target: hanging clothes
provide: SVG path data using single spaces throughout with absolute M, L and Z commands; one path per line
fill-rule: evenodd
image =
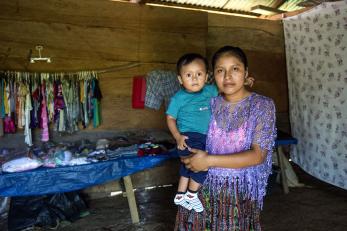
M 23 128 L 25 123 L 25 102 L 26 96 L 28 92 L 27 88 L 24 84 L 23 82 L 21 83 L 20 84 L 18 94 L 19 97 L 17 98 L 18 102 L 17 115 L 18 113 L 17 120 L 17 127 L 19 128 Z
M 84 82 L 84 95 L 83 104 L 84 118 L 85 126 L 88 127 L 89 122 L 89 118 L 88 113 L 89 109 L 88 105 L 89 107 L 88 97 L 89 93 L 88 95 L 88 82 L 86 79 Z
M 32 146 L 33 145 L 32 141 L 32 137 L 30 125 L 30 111 L 32 110 L 32 106 L 31 97 L 29 91 L 27 90 L 26 98 L 25 103 L 25 129 L 24 133 L 25 137 L 25 142 L 28 146 Z
M 5 116 L 4 123 L 4 133 L 14 133 L 16 132 L 15 125 L 14 121 L 13 120 L 10 116 L 6 115 L 8 116 Z
M 14 79 L 10 79 L 9 82 L 9 114 L 11 114 L 11 115 L 15 113 L 15 105 L 16 107 L 15 100 L 15 83 Z
M 0 114 L 1 118 L 4 118 L 5 117 L 5 113 L 4 98 L 4 78 L 5 77 L 1 76 L 0 83 Z
M 99 84 L 97 79 L 93 79 L 92 82 L 92 86 L 93 96 L 92 100 L 93 110 L 93 127 L 95 128 L 99 126 L 101 121 L 100 120 L 101 116 L 100 115 L 100 102 L 102 98 L 102 94 L 100 88 L 99 89 Z
M 0 116 L 0 136 L 1 138 L 4 134 L 3 121 L 3 120 Z
M 42 97 L 41 106 L 41 117 L 42 123 L 41 128 L 42 126 L 41 140 L 45 142 L 48 141 L 49 141 L 49 137 L 48 120 L 47 106 L 46 99 L 46 85 L 44 80 L 41 86 L 41 93 Z
M 72 96 L 73 100 L 72 105 L 72 118 L 74 127 L 73 131 L 77 131 L 79 130 L 78 125 L 79 120 L 80 116 L 80 105 L 79 94 L 80 96 L 79 89 L 79 81 L 73 81 L 72 84 Z
M 42 141 L 49 141 L 49 127 L 50 121 L 53 125 L 55 131 L 73 133 L 79 130 L 79 121 L 85 129 L 92 120 L 94 128 L 101 124 L 100 105 L 100 101 L 102 97 L 101 91 L 98 84 L 97 75 L 95 72 L 61 73 L 33 73 L 8 71 L 6 72 L 0 72 L 0 117 L 4 119 L 8 124 L 12 123 L 14 128 L 25 129 L 25 140 L 28 145 L 32 145 L 31 136 L 31 128 L 41 128 L 42 132 L 41 137 Z M 14 131 L 10 126 L 6 126 L 8 131 Z
M 175 72 L 171 71 L 155 70 L 148 73 L 146 79 L 146 88 L 145 103 L 145 107 L 157 110 L 159 110 L 163 101 L 165 104 L 167 106 L 172 96 L 180 89 L 180 85 Z
M 33 108 L 31 112 L 31 128 L 41 127 L 40 126 L 40 120 L 41 102 L 41 98 L 42 98 L 40 90 L 41 85 L 34 80 L 30 85 L 29 83 L 29 90 L 31 93 L 31 97 Z
M 5 114 L 7 114 L 8 115 L 10 111 L 9 106 L 9 85 L 7 81 L 5 79 L 4 86 L 4 100 Z
M 60 80 L 59 80 L 55 82 L 54 87 L 54 114 L 55 130 L 60 132 L 65 131 L 65 121 L 64 114 L 65 104 L 62 89 L 62 85 Z
M 49 121 L 54 121 L 54 100 L 53 79 L 49 78 L 47 78 L 45 84 L 46 82 L 46 99 L 48 114 Z

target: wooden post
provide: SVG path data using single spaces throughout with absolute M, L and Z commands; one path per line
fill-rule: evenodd
M 283 189 L 285 194 L 289 193 L 289 189 L 287 180 L 286 169 L 284 161 L 283 157 L 284 159 L 285 157 L 282 149 L 279 145 L 276 150 L 277 155 L 278 159 L 278 163 L 280 168 L 281 177 L 281 181 Z
M 133 223 L 139 223 L 139 218 L 137 206 L 133 189 L 132 182 L 130 176 L 127 176 L 123 177 L 124 182 L 126 191 L 126 194 L 128 201 L 131 217 Z

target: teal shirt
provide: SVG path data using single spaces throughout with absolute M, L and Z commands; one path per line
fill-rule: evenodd
M 187 91 L 183 89 L 179 90 L 171 99 L 166 114 L 171 116 L 176 119 L 177 127 L 180 132 L 197 132 L 202 134 L 206 134 L 207 132 L 211 114 L 210 102 L 211 98 L 218 95 L 218 91 L 216 85 L 205 85 L 201 91 L 192 93 Z

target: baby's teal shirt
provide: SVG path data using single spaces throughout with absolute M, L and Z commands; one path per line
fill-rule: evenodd
M 216 85 L 205 85 L 201 91 L 192 93 L 188 92 L 184 89 L 179 90 L 171 99 L 166 114 L 171 116 L 176 119 L 177 126 L 180 132 L 197 132 L 202 134 L 206 134 L 207 132 L 211 114 L 210 102 L 211 98 L 218 95 L 218 91 Z

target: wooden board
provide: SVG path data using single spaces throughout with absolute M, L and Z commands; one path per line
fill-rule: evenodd
M 175 70 L 175 63 L 181 55 L 187 52 L 197 52 L 205 54 L 206 50 L 207 30 L 207 13 L 163 8 L 142 6 L 117 2 L 92 0 L 88 1 L 69 0 L 51 0 L 43 1 L 35 0 L 31 1 L 0 1 L 0 8 L 4 11 L 0 16 L 0 69 L 5 70 L 35 71 L 40 72 L 91 70 L 107 69 L 113 67 L 122 66 L 133 63 L 139 63 L 138 66 L 117 71 L 100 74 L 100 86 L 104 97 L 102 101 L 102 122 L 101 129 L 152 128 L 166 128 L 164 108 L 160 111 L 148 110 L 135 110 L 131 108 L 132 77 L 136 75 L 144 75 L 153 69 L 168 69 Z M 52 57 L 52 63 L 29 63 L 29 54 L 32 50 L 32 57 L 38 57 L 38 52 L 34 49 L 37 44 L 45 46 L 41 54 L 45 57 Z
M 249 64 L 249 74 L 256 79 L 253 90 L 261 94 L 271 97 L 276 102 L 276 108 L 278 112 L 288 112 L 288 100 L 285 57 L 283 27 L 280 21 L 274 21 L 236 17 L 220 15 L 208 14 L 208 24 L 209 22 L 208 33 L 207 53 L 210 59 L 216 50 L 225 45 L 237 46 L 243 49 L 247 56 Z

